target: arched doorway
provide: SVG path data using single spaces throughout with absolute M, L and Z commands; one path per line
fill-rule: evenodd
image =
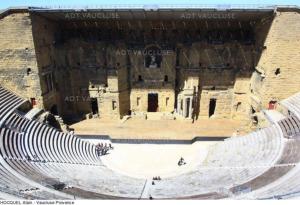
M 52 106 L 50 110 L 51 114 L 56 115 L 58 115 L 58 109 L 56 104 Z

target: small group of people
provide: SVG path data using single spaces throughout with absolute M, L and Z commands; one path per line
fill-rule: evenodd
M 98 143 L 96 146 L 96 151 L 98 156 L 106 155 L 107 154 L 109 150 L 113 149 L 112 145 L 109 143 Z
M 153 181 L 157 180 L 161 180 L 161 177 L 160 176 L 156 176 L 152 178 L 152 185 L 155 185 L 155 182 Z
M 186 163 L 183 157 L 181 157 L 178 162 L 178 166 L 181 166 L 186 164 Z
M 157 176 L 153 177 L 153 180 L 161 180 L 161 177 L 160 176 Z

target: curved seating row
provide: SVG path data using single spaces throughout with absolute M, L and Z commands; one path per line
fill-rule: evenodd
M 277 166 L 269 170 L 266 174 L 259 177 L 252 186 L 259 184 L 261 184 L 261 188 L 254 191 L 243 197 L 246 197 L 260 199 L 270 199 L 275 198 L 279 199 L 284 198 L 288 198 L 300 195 L 300 151 L 300 108 L 300 93 L 298 93 L 280 102 L 280 104 L 287 108 L 289 115 L 284 119 L 278 122 L 278 124 L 282 130 L 284 137 L 286 137 L 285 144 L 285 149 L 282 154 L 281 159 L 277 164 Z M 270 180 L 270 178 L 272 182 L 268 183 L 264 180 Z
M 0 128 L 2 124 L 10 114 L 11 113 L 17 108 L 25 102 L 27 101 L 19 97 L 13 93 L 5 89 L 0 85 Z
M 2 97 L 6 99 L 9 92 L 0 87 L 0 104 L 4 105 L 0 127 L 0 197 L 15 196 L 19 198 L 38 199 L 61 199 L 82 196 L 94 196 L 106 198 L 140 198 L 144 191 L 145 180 L 133 178 L 121 175 L 105 167 L 97 155 L 95 146 L 78 138 L 73 135 L 60 132 L 54 128 L 34 120 L 26 119 L 22 114 L 15 111 L 22 100 L 12 106 L 7 106 Z M 293 114 L 275 124 L 244 136 L 231 138 L 216 144 L 211 147 L 204 163 L 200 165 L 193 171 L 174 177 L 166 178 L 156 182 L 155 186 L 147 186 L 147 193 L 154 198 L 210 198 L 271 198 L 275 196 L 287 196 L 300 192 L 300 167 L 299 163 L 300 157 L 300 136 L 299 132 L 300 124 L 299 116 L 300 100 L 292 96 L 292 100 L 287 98 L 283 103 Z M 55 190 L 58 185 L 71 188 Z M 5 194 L 2 190 L 7 190 Z
M 16 113 L 14 113 L 5 121 L 4 126 L 10 130 L 21 134 L 14 137 L 10 137 L 7 139 L 3 139 L 8 150 L 15 149 L 19 151 L 18 155 L 14 156 L 9 153 L 2 156 L 10 156 L 16 158 L 47 162 L 68 163 L 80 163 L 94 165 L 101 165 L 101 161 L 97 155 L 95 146 L 76 137 L 70 134 L 63 133 L 58 131 L 54 128 L 33 120 L 29 120 Z
M 21 199 L 47 199 L 51 198 L 58 199 L 69 199 L 71 198 L 63 197 L 60 195 L 58 195 L 53 192 L 49 192 L 45 190 L 42 190 L 33 183 L 27 182 L 19 178 L 8 170 L 3 163 L 0 163 L 0 193 L 8 194 L 16 197 Z M 10 197 L 8 198 L 4 198 L 6 199 L 10 199 Z
M 267 171 L 256 178 L 252 180 L 247 183 L 242 185 L 244 187 L 246 186 L 251 188 L 251 192 L 243 196 L 238 196 L 241 198 L 264 198 L 268 197 L 272 198 L 278 194 L 275 192 L 270 192 L 277 183 L 278 186 L 278 183 L 282 177 L 289 175 L 296 167 L 300 160 L 300 155 L 299 148 L 300 150 L 300 145 L 299 141 L 296 141 L 292 139 L 288 139 L 290 140 L 285 140 L 285 146 L 281 156 L 273 166 Z M 268 196 L 265 190 L 268 190 Z
M 172 178 L 163 179 L 156 184 L 151 191 L 151 196 L 155 198 L 174 198 L 181 196 L 188 198 L 193 198 L 196 196 L 200 197 L 209 194 L 216 193 L 215 195 L 211 195 L 211 197 L 217 197 L 221 195 L 225 197 L 232 197 L 231 194 L 236 194 L 233 188 L 250 181 L 261 175 L 273 166 L 278 159 L 283 148 L 282 138 L 280 129 L 276 125 L 257 131 L 241 137 L 231 138 L 215 145 L 211 148 L 205 163 L 201 164 L 195 171 Z
M 216 198 L 224 197 L 241 198 L 255 198 L 264 199 L 268 198 L 293 196 L 297 194 L 300 195 L 300 140 L 300 119 L 300 93 L 283 101 L 283 103 L 289 110 L 292 114 L 275 124 L 271 126 L 238 138 L 231 138 L 215 145 L 211 148 L 205 163 L 192 172 L 173 178 L 164 179 L 156 183 L 156 185 L 149 193 L 155 198 L 175 198 L 178 196 L 182 196 L 186 198 Z
M 300 92 L 280 102 L 280 104 L 287 108 L 290 112 L 292 112 L 299 120 L 300 118 Z
M 281 120 L 278 123 L 283 132 L 283 136 L 287 138 L 289 137 L 289 138 L 294 136 L 299 133 L 300 133 L 300 119 L 299 119 L 294 115 L 293 114 Z
M 39 122 L 25 118 L 20 112 L 11 112 L 7 116 L 0 128 L 0 156 L 2 159 L 2 164 L 7 166 L 16 173 L 11 175 L 11 184 L 4 181 L 0 181 L 0 186 L 7 183 L 9 188 L 19 184 L 20 178 L 25 178 L 32 182 L 31 187 L 16 187 L 11 190 L 22 195 L 26 189 L 26 194 L 37 199 L 41 198 L 38 194 L 42 194 L 49 199 L 61 199 L 65 197 L 70 198 L 74 197 L 68 194 L 56 195 L 52 190 L 59 184 L 64 186 L 71 187 L 100 194 L 105 198 L 139 198 L 146 180 L 136 179 L 120 175 L 103 166 L 101 160 L 97 155 L 95 145 L 89 143 L 80 139 L 73 135 L 60 132 L 54 128 Z M 39 188 L 33 185 L 37 183 L 41 185 Z M 42 187 L 48 187 L 45 191 Z M 12 172 L 7 170 L 6 172 Z
M 24 160 L 22 161 L 11 159 L 6 159 L 7 163 L 15 170 L 16 170 L 21 174 L 33 181 L 36 181 L 46 186 L 51 186 L 53 187 L 58 184 L 62 184 L 69 187 L 77 187 L 83 190 L 110 196 L 132 198 L 139 198 L 141 192 L 144 184 L 144 180 L 130 178 L 125 176 L 120 175 L 110 170 L 103 166 L 94 166 L 81 164 L 59 163 L 48 163 L 28 161 Z
M 32 180 L 40 183 L 46 186 L 64 183 L 69 186 L 79 187 L 97 193 L 105 194 L 111 196 L 133 198 L 139 198 L 144 184 L 144 180 L 135 179 L 119 175 L 103 166 L 100 159 L 96 155 L 94 146 L 69 134 L 62 133 L 41 123 L 24 118 L 19 114 L 15 113 L 10 116 L 5 123 L 5 127 L 0 129 L 0 151 L 2 156 L 10 166 L 20 174 Z

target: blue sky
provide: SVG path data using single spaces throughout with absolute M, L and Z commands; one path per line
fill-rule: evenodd
M 296 5 L 300 6 L 300 0 L 144 0 L 140 1 L 136 0 L 128 0 L 124 1 L 116 0 L 0 0 L 0 9 L 9 8 L 7 7 L 14 6 L 55 6 L 59 5 L 80 6 L 92 5 L 111 4 L 261 4 L 282 5 Z

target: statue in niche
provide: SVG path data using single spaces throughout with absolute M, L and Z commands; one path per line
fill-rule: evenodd
M 149 56 L 151 57 L 151 59 L 149 67 L 152 68 L 157 68 L 156 57 L 153 55 Z
M 162 60 L 161 51 L 157 46 L 151 46 L 146 49 L 144 53 L 145 55 L 144 60 L 144 64 L 146 68 L 160 68 Z

